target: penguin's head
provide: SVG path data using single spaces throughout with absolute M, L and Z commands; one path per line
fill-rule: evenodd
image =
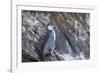
M 47 28 L 49 30 L 55 30 L 56 28 L 56 26 L 52 24 L 49 24 Z

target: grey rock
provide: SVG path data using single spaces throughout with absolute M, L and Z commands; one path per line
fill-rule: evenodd
M 86 59 L 86 60 L 90 59 L 90 14 L 88 13 L 80 13 L 62 12 L 54 12 L 38 11 L 22 10 L 22 62 L 30 62 L 47 61 L 54 61 L 71 60 Z M 43 57 L 43 52 L 44 42 L 46 41 L 47 29 L 49 23 L 55 24 L 53 25 L 56 26 L 55 33 L 56 31 L 56 38 L 54 54 L 53 56 L 51 55 L 46 56 L 48 57 Z M 53 44 L 52 41 L 51 43 Z M 84 55 L 84 59 L 83 57 Z

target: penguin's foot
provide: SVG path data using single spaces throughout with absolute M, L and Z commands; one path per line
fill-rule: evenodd
M 51 55 L 50 53 L 51 56 L 55 56 L 54 51 L 51 51 Z
M 53 54 L 52 52 L 51 56 L 55 56 L 54 52 Z

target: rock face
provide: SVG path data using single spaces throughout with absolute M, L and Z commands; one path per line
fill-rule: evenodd
M 47 61 L 54 61 L 71 60 L 79 60 L 90 59 L 90 22 L 90 14 L 88 13 L 81 13 L 63 12 L 52 12 L 36 11 L 22 10 L 22 62 L 30 62 Z M 55 30 L 56 34 L 56 46 L 54 51 L 54 55 L 53 56 L 49 55 L 45 57 L 43 55 L 43 51 L 44 43 L 46 39 L 47 31 L 47 25 L 51 23 L 57 27 Z

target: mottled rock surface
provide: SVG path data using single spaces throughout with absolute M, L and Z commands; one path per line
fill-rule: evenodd
M 63 12 L 52 12 L 36 11 L 22 10 L 22 62 L 30 62 L 47 61 L 54 61 L 71 60 L 76 60 L 80 59 L 80 58 L 75 58 L 78 56 L 76 55 L 81 55 L 80 52 L 83 54 L 84 58 L 81 58 L 81 59 L 90 59 L 90 22 L 90 14 L 88 13 L 81 13 Z M 50 55 L 44 58 L 43 55 L 43 47 L 47 32 L 47 27 L 49 23 L 55 24 L 54 25 L 58 28 L 55 30 L 56 34 L 56 42 L 55 55 L 53 56 Z

